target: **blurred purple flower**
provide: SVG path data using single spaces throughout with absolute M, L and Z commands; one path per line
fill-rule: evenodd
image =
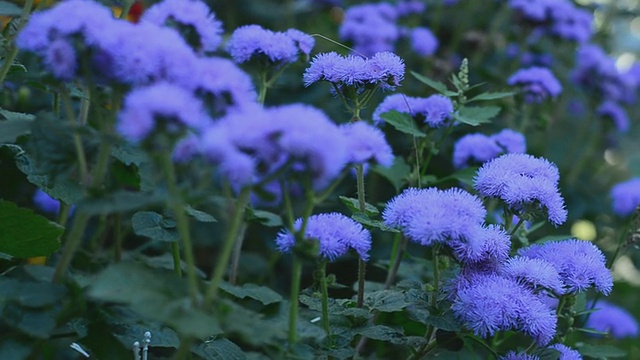
M 571 348 L 563 344 L 558 343 L 550 346 L 548 347 L 559 351 L 560 352 L 560 356 L 558 360 L 583 360 L 582 356 L 578 351 Z
M 593 308 L 595 312 L 591 313 L 586 323 L 586 327 L 594 329 L 601 332 L 608 332 L 613 338 L 618 339 L 629 337 L 636 338 L 639 333 L 639 328 L 637 320 L 625 309 L 604 300 L 599 300 Z
M 60 201 L 52 197 L 48 194 L 42 190 L 38 188 L 35 192 L 33 196 L 33 202 L 36 207 L 40 210 L 46 213 L 54 215 L 58 215 L 60 208 Z
M 186 39 L 187 44 L 194 40 L 197 44 L 190 44 L 194 46 L 196 51 L 213 52 L 218 48 L 222 41 L 222 23 L 215 18 L 215 16 L 204 2 L 197 0 L 164 0 L 145 10 L 140 20 L 150 22 L 158 25 L 171 27 L 177 25 L 178 32 L 189 31 L 190 36 L 195 35 L 190 32 L 193 30 L 199 39 L 190 39 L 188 35 Z
M 317 240 L 319 243 L 319 254 L 322 258 L 333 261 L 347 253 L 350 248 L 355 250 L 363 261 L 367 261 L 369 257 L 368 253 L 371 247 L 371 236 L 368 230 L 364 229 L 362 225 L 340 213 L 324 213 L 313 215 L 309 218 L 305 230 L 304 236 L 306 240 Z M 278 235 L 276 242 L 279 251 L 285 253 L 291 251 L 295 244 L 295 236 L 288 230 L 282 230 Z M 294 228 L 299 231 L 302 225 L 302 219 L 297 219 L 294 223 Z
M 508 84 L 514 86 L 519 86 L 523 88 L 526 103 L 539 103 L 549 97 L 557 97 L 562 91 L 562 86 L 560 83 L 549 69 L 541 67 L 531 67 L 524 69 L 520 69 L 508 79 Z
M 592 91 L 608 100 L 619 101 L 627 101 L 634 98 L 635 94 L 635 90 L 632 79 L 626 79 L 623 75 L 617 68 L 615 64 L 615 60 L 606 53 L 600 46 L 593 44 L 581 45 L 577 52 L 576 57 L 575 67 L 571 74 L 571 78 L 575 83 L 588 90 Z
M 613 123 L 618 132 L 627 132 L 630 126 L 630 122 L 627 114 L 624 108 L 615 102 L 610 100 L 606 100 L 600 104 L 596 110 L 597 114 L 602 117 L 610 119 Z
M 479 163 L 481 164 L 494 158 L 503 152 L 503 150 L 493 139 L 483 134 L 477 133 L 475 134 L 468 134 L 462 137 L 454 144 L 453 157 L 453 164 L 456 169 L 462 168 L 468 165 L 469 162 Z
M 347 9 L 344 15 L 344 18 L 339 30 L 339 35 L 342 40 L 352 41 L 355 53 L 365 56 L 371 56 L 378 52 L 393 51 L 395 42 L 399 36 L 399 30 L 395 22 L 398 15 L 396 10 L 391 4 L 385 3 L 378 3 L 376 4 L 365 4 L 353 6 Z
M 454 110 L 452 101 L 447 97 L 437 94 L 435 94 L 416 102 L 414 110 L 416 113 L 424 116 L 424 122 L 431 127 L 436 128 L 443 126 L 447 124 L 447 120 L 451 119 Z
M 413 14 L 421 14 L 425 11 L 427 7 L 425 2 L 418 0 L 400 0 L 396 5 L 396 12 L 398 17 L 402 17 L 407 16 Z
M 161 82 L 145 87 L 137 88 L 128 93 L 124 101 L 124 106 L 118 117 L 116 129 L 124 138 L 132 142 L 139 142 L 145 140 L 158 126 L 158 121 L 163 121 L 165 131 L 177 133 L 187 129 L 198 131 L 204 129 L 211 120 L 207 116 L 204 111 L 203 104 L 190 92 L 181 87 L 165 82 Z
M 591 38 L 594 32 L 593 21 L 593 12 L 581 9 L 577 7 L 571 1 L 550 1 L 548 7 L 549 15 L 552 21 L 550 29 L 550 33 L 566 40 L 574 41 L 580 44 L 587 43 Z
M 244 63 L 256 58 L 265 57 L 270 63 L 277 64 L 286 64 L 295 62 L 298 58 L 298 52 L 299 48 L 297 42 L 285 33 L 279 32 L 275 32 L 265 29 L 258 25 L 246 25 L 238 28 L 234 31 L 227 43 L 227 50 L 236 63 Z
M 611 188 L 610 194 L 612 201 L 613 212 L 620 216 L 625 217 L 631 215 L 640 205 L 640 177 L 637 177 L 618 183 Z
M 415 53 L 421 56 L 429 56 L 433 55 L 438 50 L 439 42 L 435 35 L 428 28 L 420 27 L 416 27 L 411 29 L 409 34 L 411 47 Z
M 45 52 L 44 57 L 44 63 L 56 78 L 63 80 L 72 80 L 75 76 L 77 67 L 76 52 L 72 45 L 66 39 L 60 38 L 51 42 Z
M 525 19 L 536 22 L 544 22 L 547 17 L 547 13 L 550 7 L 552 2 L 558 0 L 510 0 L 509 5 L 512 9 L 519 12 Z
M 299 30 L 295 29 L 289 29 L 284 33 L 288 36 L 295 42 L 300 52 L 308 56 L 311 52 L 315 44 L 315 39 L 311 36 Z
M 551 223 L 557 226 L 565 222 L 567 217 L 567 211 L 564 205 L 564 201 L 558 190 L 559 173 L 557 167 L 544 158 L 536 158 L 527 154 L 510 153 L 491 160 L 483 165 L 478 171 L 474 180 L 474 187 L 482 196 L 501 198 L 513 211 L 520 212 L 534 210 L 543 210 Z
M 466 288 L 459 289 L 451 307 L 455 316 L 463 322 L 464 326 L 473 331 L 477 336 L 486 337 L 494 335 L 497 331 L 516 330 L 521 331 L 530 336 L 540 345 L 545 345 L 551 341 L 556 331 L 556 320 L 555 312 L 540 301 L 532 291 L 518 281 L 495 275 L 476 276 Z
M 369 162 L 374 162 L 386 167 L 391 166 L 394 158 L 391 147 L 388 144 L 382 131 L 362 121 L 346 124 L 339 126 L 348 142 L 349 163 L 357 164 Z
M 541 259 L 546 261 L 552 265 L 558 272 L 564 285 L 565 292 L 571 293 L 582 292 L 593 286 L 601 293 L 607 295 L 610 293 L 613 286 L 613 279 L 610 271 L 606 268 L 604 255 L 594 244 L 588 241 L 572 239 L 547 242 L 543 244 L 533 244 L 528 247 L 520 249 L 517 253 L 521 256 L 533 259 Z
M 506 153 L 526 153 L 526 139 L 522 133 L 509 129 L 504 129 L 498 133 L 491 136 L 491 139 L 495 141 L 499 146 L 503 148 Z

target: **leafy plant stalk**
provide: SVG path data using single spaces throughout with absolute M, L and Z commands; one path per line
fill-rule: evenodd
M 19 51 L 17 46 L 14 41 L 10 41 L 10 47 L 5 57 L 3 63 L 1 68 L 0 66 L 0 85 L 3 84 L 6 77 Z M 17 34 L 21 31 L 27 22 L 29 17 L 29 13 L 30 13 L 33 6 L 34 0 L 26 0 L 25 2 L 20 16 L 20 20 L 17 26 L 16 33 Z

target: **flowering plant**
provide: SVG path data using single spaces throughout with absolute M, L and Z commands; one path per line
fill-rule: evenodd
M 92 0 L 67 0 L 52 4 L 25 0 L 23 10 L 14 5 L 0 7 L 5 22 L 0 131 L 0 261 L 1 359 L 97 357 L 102 359 L 391 358 L 563 359 L 637 357 L 639 307 L 627 295 L 637 290 L 640 184 L 631 140 L 638 131 L 632 116 L 640 83 L 640 64 L 616 62 L 603 48 L 610 44 L 608 22 L 617 19 L 614 4 L 606 8 L 607 21 L 594 22 L 594 8 L 568 0 L 432 1 L 403 0 L 353 4 L 345 1 L 274 2 L 272 10 L 260 2 L 206 4 L 199 0 L 124 1 L 120 9 Z M 493 14 L 490 18 L 477 17 L 479 10 Z

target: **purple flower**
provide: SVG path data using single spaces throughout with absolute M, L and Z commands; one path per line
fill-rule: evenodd
M 593 23 L 593 13 L 576 7 L 571 1 L 551 1 L 548 6 L 549 8 L 549 13 L 552 23 L 550 30 L 551 34 L 563 39 L 574 41 L 581 44 L 589 41 L 594 32 Z
M 254 59 L 265 58 L 270 62 L 276 64 L 286 64 L 295 62 L 298 58 L 298 47 L 296 43 L 291 37 L 286 34 L 265 29 L 258 25 L 246 25 L 236 29 L 231 36 L 227 44 L 227 50 L 236 63 L 244 63 Z
M 414 110 L 416 114 L 424 116 L 424 122 L 431 127 L 436 128 L 440 127 L 446 124 L 453 114 L 453 104 L 451 100 L 445 96 L 436 94 L 415 102 L 415 106 Z
M 207 103 L 212 112 L 218 114 L 224 114 L 228 111 L 239 111 L 248 109 L 257 105 L 257 95 L 251 77 L 230 60 L 221 58 L 212 57 L 200 58 L 193 70 L 192 82 L 186 86 L 195 90 Z
M 368 162 L 375 162 L 388 168 L 393 162 L 394 157 L 392 151 L 383 134 L 378 128 L 373 127 L 362 121 L 346 124 L 340 127 L 345 137 L 348 141 L 349 163 L 358 164 Z
M 517 353 L 513 351 L 510 351 L 503 356 L 499 357 L 499 360 L 541 360 L 538 356 L 526 354 L 527 353 Z
M 258 162 L 253 156 L 244 152 L 234 143 L 235 137 L 233 136 L 234 130 L 230 121 L 221 121 L 215 124 L 205 131 L 201 138 L 200 150 L 206 159 L 217 166 L 217 173 L 229 181 L 230 184 L 242 186 L 249 185 L 256 181 L 257 164 Z
M 190 92 L 181 87 L 169 83 L 161 82 L 145 87 L 137 88 L 130 92 L 125 98 L 123 110 L 120 112 L 116 126 L 117 131 L 126 139 L 133 142 L 138 142 L 142 141 L 158 128 L 158 122 L 163 120 L 164 131 L 175 132 L 182 131 L 185 127 L 194 130 L 202 130 L 210 121 L 204 111 L 203 104 Z
M 640 178 L 636 177 L 617 184 L 611 188 L 610 195 L 612 199 L 613 212 L 620 216 L 625 217 L 631 215 L 637 208 L 640 204 Z
M 190 44 L 197 50 L 201 50 L 204 52 L 214 52 L 222 42 L 222 25 L 204 2 L 197 0 L 165 0 L 156 4 L 145 10 L 141 20 L 153 23 L 157 25 L 164 25 L 173 26 L 177 25 L 177 29 L 185 35 L 187 43 L 195 42 L 195 44 Z M 193 35 L 197 35 L 197 39 L 192 39 Z
M 506 277 L 516 280 L 523 284 L 527 285 L 531 290 L 535 291 L 543 289 L 547 289 L 552 291 L 556 294 L 560 295 L 564 294 L 563 283 L 557 270 L 550 263 L 543 259 L 519 257 L 510 258 L 501 269 L 501 274 Z
M 303 75 L 305 86 L 308 86 L 315 82 L 325 80 L 331 82 L 339 88 L 348 87 L 352 87 L 359 89 L 368 85 L 378 85 L 382 88 L 391 90 L 398 86 L 404 78 L 404 65 L 403 60 L 393 53 L 385 52 L 379 53 L 368 59 L 351 55 L 344 57 L 336 53 L 333 52 L 316 55 Z
M 506 153 L 526 153 L 526 139 L 522 133 L 509 129 L 504 129 L 498 133 L 491 136 L 491 137 L 499 146 L 503 148 Z
M 513 86 L 517 85 L 522 87 L 525 94 L 525 101 L 528 103 L 539 103 L 549 97 L 557 97 L 562 91 L 562 86 L 549 69 L 541 67 L 530 67 L 532 68 L 520 69 L 508 79 L 508 84 Z
M 510 8 L 519 12 L 525 19 L 536 22 L 543 22 L 547 18 L 547 14 L 552 2 L 557 0 L 510 0 L 509 3 Z
M 559 360 L 581 360 L 583 359 L 580 353 L 576 350 L 572 349 L 569 347 L 563 344 L 558 343 L 550 346 L 548 347 L 559 351 L 560 355 Z
M 417 27 L 410 30 L 410 41 L 411 47 L 418 55 L 425 56 L 431 56 L 437 51 L 439 44 L 438 40 L 434 34 L 429 29 L 422 27 Z
M 343 21 L 339 30 L 339 35 L 342 40 L 352 41 L 355 53 L 367 56 L 371 56 L 378 52 L 389 51 L 393 51 L 395 42 L 399 36 L 399 30 L 395 22 L 398 14 L 393 6 L 387 3 L 380 3 L 376 4 L 364 4 L 351 7 L 345 12 Z
M 604 300 L 599 300 L 593 308 L 597 311 L 591 313 L 586 323 L 586 327 L 594 329 L 601 332 L 606 332 L 616 339 L 620 339 L 628 337 L 637 337 L 639 332 L 638 323 L 631 313 L 620 307 Z
M 628 132 L 630 124 L 629 119 L 626 112 L 624 108 L 615 102 L 610 100 L 605 100 L 596 110 L 597 114 L 602 117 L 611 119 L 616 129 L 620 132 Z
M 289 29 L 284 33 L 288 36 L 295 42 L 300 52 L 308 56 L 311 52 L 315 44 L 315 39 L 311 36 L 299 30 L 295 29 Z
M 372 115 L 373 120 L 375 124 L 379 126 L 385 122 L 381 117 L 382 114 L 392 110 L 405 113 L 414 114 L 414 105 L 418 98 L 407 96 L 401 93 L 397 93 L 386 96 L 384 100 L 377 106 Z
M 494 335 L 497 331 L 516 330 L 521 331 L 535 339 L 538 344 L 545 345 L 554 337 L 556 329 L 556 320 L 555 313 L 539 300 L 533 292 L 525 286 L 514 280 L 500 276 L 492 275 L 476 276 L 467 287 L 459 290 L 451 306 L 455 316 L 462 321 L 465 326 L 474 332 L 477 336 L 486 337 Z
M 491 138 L 483 134 L 478 133 L 474 134 L 468 134 L 459 139 L 454 145 L 453 156 L 453 164 L 455 168 L 459 169 L 467 166 L 469 162 L 483 163 L 494 158 L 503 152 L 503 149 Z
M 44 63 L 56 78 L 64 80 L 70 80 L 75 76 L 77 67 L 76 52 L 72 45 L 65 39 L 60 38 L 51 42 L 44 54 Z
M 456 258 L 467 266 L 491 262 L 502 262 L 507 259 L 511 246 L 510 236 L 498 226 L 490 225 L 487 227 L 473 224 L 469 226 L 471 230 L 466 239 L 454 238 L 446 243 L 453 251 Z
M 564 285 L 565 291 L 571 293 L 580 292 L 584 291 L 593 286 L 600 292 L 606 295 L 610 293 L 613 286 L 613 280 L 610 271 L 606 268 L 604 255 L 595 245 L 588 241 L 572 239 L 561 241 L 552 241 L 541 244 L 533 244 L 526 248 L 519 249 L 518 254 L 521 256 L 533 259 L 541 259 L 546 261 L 552 265 L 558 272 Z
M 36 207 L 42 211 L 49 214 L 57 215 L 60 209 L 60 201 L 52 197 L 48 194 L 42 190 L 38 188 L 35 192 L 33 198 L 33 202 Z
M 400 0 L 396 5 L 396 12 L 399 17 L 407 16 L 413 14 L 419 14 L 423 13 L 426 9 L 426 3 L 418 0 Z
M 608 100 L 619 101 L 625 101 L 630 98 L 632 99 L 635 91 L 632 82 L 624 77 L 616 67 L 614 59 L 607 54 L 601 47 L 593 44 L 587 44 L 580 47 L 577 52 L 575 68 L 571 74 L 571 77 L 574 82 L 584 88 L 592 91 Z
M 543 158 L 536 158 L 530 155 L 512 153 L 503 155 L 484 164 L 478 171 L 474 180 L 474 187 L 482 196 L 500 198 L 513 210 L 517 212 L 544 211 L 551 223 L 557 226 L 565 222 L 567 217 L 567 211 L 564 206 L 564 201 L 558 190 L 559 173 L 556 166 Z
M 361 259 L 367 261 L 369 257 L 368 253 L 371 247 L 371 236 L 368 230 L 364 229 L 362 225 L 347 217 L 339 213 L 325 213 L 313 215 L 309 218 L 306 225 L 304 237 L 307 240 L 317 240 L 319 244 L 319 256 L 330 261 L 335 261 L 337 258 L 346 254 L 350 248 L 355 250 Z M 288 230 L 283 230 L 278 235 L 276 242 L 279 251 L 285 253 L 291 251 L 295 244 L 295 236 Z M 294 224 L 294 228 L 299 231 L 302 225 L 302 219 L 297 219 Z

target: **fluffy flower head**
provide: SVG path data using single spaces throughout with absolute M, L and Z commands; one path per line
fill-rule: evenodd
M 636 177 L 623 182 L 619 183 L 612 187 L 610 194 L 612 201 L 612 206 L 615 213 L 620 216 L 627 216 L 633 213 L 640 204 L 640 178 Z
M 508 85 L 516 85 L 522 87 L 525 95 L 525 101 L 529 103 L 539 103 L 549 97 L 557 97 L 562 91 L 562 86 L 557 79 L 549 69 L 541 67 L 533 67 L 519 70 L 508 79 Z

